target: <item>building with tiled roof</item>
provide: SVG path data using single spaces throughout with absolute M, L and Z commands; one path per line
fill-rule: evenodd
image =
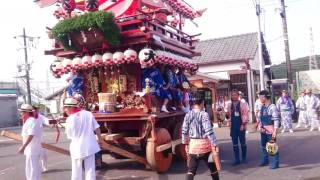
M 201 52 L 201 56 L 197 57 L 194 59 L 199 65 L 199 72 L 217 77 L 223 80 L 218 83 L 217 92 L 218 96 L 229 96 L 229 92 L 233 89 L 237 89 L 243 92 L 251 108 L 249 109 L 253 109 L 253 104 L 255 97 L 255 92 L 260 91 L 259 78 L 259 70 L 258 47 L 258 33 L 249 33 L 238 35 L 200 41 L 196 47 L 196 51 Z M 270 57 L 265 44 L 263 43 L 263 48 L 264 65 L 271 65 Z M 265 71 L 265 82 L 269 81 L 271 74 L 269 71 Z M 264 42 L 263 36 L 262 41 Z

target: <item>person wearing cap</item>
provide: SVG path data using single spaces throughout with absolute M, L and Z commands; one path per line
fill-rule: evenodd
M 296 107 L 299 112 L 298 122 L 296 127 L 294 128 L 299 128 L 303 125 L 301 124 L 305 124 L 305 128 L 309 128 L 310 126 L 310 121 L 308 121 L 307 116 L 306 110 L 305 95 L 305 90 L 302 90 L 298 99 L 296 103 Z
M 64 102 L 64 110 L 68 116 L 66 120 L 66 127 L 65 131 L 68 137 L 71 141 L 70 146 L 70 151 L 72 166 L 72 171 L 71 180 L 82 180 L 82 165 L 84 161 L 85 180 L 96 180 L 95 165 L 95 153 L 100 152 L 99 142 L 102 142 L 101 133 L 99 127 L 100 127 L 96 120 L 91 112 L 85 110 L 81 110 L 77 100 L 73 98 L 67 98 Z M 98 140 L 97 142 L 94 132 L 96 133 Z
M 247 124 L 249 120 L 248 111 L 249 111 L 248 107 L 246 103 L 239 100 L 239 91 L 235 90 L 234 89 L 231 93 L 231 102 L 228 102 L 225 109 L 227 114 L 228 124 L 230 124 L 230 135 L 232 140 L 234 155 L 235 160 L 234 161 L 233 165 L 239 165 L 240 163 L 240 157 L 239 142 L 240 140 L 241 148 L 242 162 L 245 163 L 247 162 L 247 153 L 246 136 Z
M 266 149 L 266 144 L 271 140 L 276 140 L 277 134 L 278 129 L 280 124 L 280 116 L 277 108 L 275 104 L 271 104 L 270 98 L 272 98 L 267 90 L 262 90 L 259 94 L 259 98 L 262 105 L 260 110 L 260 114 L 258 120 L 258 130 L 260 131 L 261 137 L 261 157 L 262 157 L 261 161 L 260 166 L 267 166 L 269 163 L 269 156 Z M 279 151 L 273 156 L 271 156 L 272 162 L 270 169 L 275 169 L 279 168 Z
M 281 123 L 283 126 L 283 128 L 281 132 L 283 133 L 287 131 L 288 131 L 291 133 L 293 133 L 293 128 L 292 116 L 295 111 L 294 105 L 292 100 L 287 91 L 283 89 L 282 94 L 282 95 L 278 100 L 276 104 L 281 116 Z
M 40 122 L 41 127 L 43 128 L 43 126 L 50 126 L 49 121 L 49 119 L 42 115 L 39 111 L 39 107 L 35 105 L 33 105 L 34 113 L 34 118 L 39 122 Z M 43 148 L 41 148 L 40 164 L 41 166 L 42 172 L 46 172 L 48 168 L 47 162 L 47 158 L 48 159 L 46 150 Z M 43 138 L 42 136 L 42 140 L 43 142 Z
M 23 122 L 22 131 L 21 133 L 23 145 L 19 148 L 19 153 L 21 153 L 25 155 L 26 159 L 25 169 L 26 177 L 27 180 L 40 180 L 41 176 L 40 162 L 41 150 L 42 149 L 41 145 L 42 129 L 41 122 L 37 121 L 34 117 L 33 107 L 31 105 L 27 104 L 22 104 L 19 110 L 21 118 L 22 118 Z
M 307 121 L 309 121 L 311 126 L 310 131 L 313 131 L 317 127 L 320 132 L 320 129 L 318 117 L 317 110 L 319 106 L 319 98 L 312 94 L 312 90 L 311 89 L 307 89 L 306 91 L 306 95 L 304 101 L 305 99 L 306 109 L 306 115 Z

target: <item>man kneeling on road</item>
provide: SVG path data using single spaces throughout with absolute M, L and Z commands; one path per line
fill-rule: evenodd
M 102 142 L 101 137 L 100 127 L 92 113 L 88 111 L 82 110 L 78 107 L 78 101 L 73 98 L 67 98 L 64 102 L 64 109 L 68 117 L 66 121 L 66 133 L 68 138 L 71 139 L 70 148 L 70 152 L 72 164 L 72 173 L 71 180 L 82 180 L 82 164 L 84 160 L 85 180 L 96 180 L 95 165 L 95 153 L 99 152 L 100 148 L 94 133 L 95 132 L 98 138 L 98 142 Z

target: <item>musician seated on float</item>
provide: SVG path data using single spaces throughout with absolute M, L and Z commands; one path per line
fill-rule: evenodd
M 182 92 L 181 90 L 177 88 L 178 84 L 176 73 L 173 70 L 171 66 L 167 65 L 165 65 L 162 70 L 163 75 L 166 83 L 165 88 L 168 89 L 172 97 L 172 102 L 173 106 L 170 108 L 175 111 L 177 106 L 181 107 L 182 103 Z
M 143 68 L 141 81 L 143 90 L 145 91 L 148 83 L 148 86 L 149 84 L 151 94 L 160 98 L 163 99 L 163 103 L 161 108 L 161 112 L 165 112 L 168 113 L 167 105 L 168 103 L 172 98 L 171 94 L 169 92 L 167 87 L 165 87 L 166 84 L 162 75 L 160 71 L 157 67 L 154 66 L 154 58 L 150 57 L 145 57 L 147 58 L 139 58 L 140 60 L 142 70 Z M 152 54 L 152 52 L 149 53 Z

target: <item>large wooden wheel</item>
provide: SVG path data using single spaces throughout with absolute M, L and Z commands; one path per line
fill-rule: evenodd
M 155 142 L 152 138 L 149 138 L 147 143 L 146 150 L 146 155 L 147 161 L 150 165 L 152 169 L 160 173 L 165 172 L 168 170 L 171 165 L 172 159 L 172 154 L 170 150 L 169 151 L 157 152 L 156 148 L 161 145 L 166 144 L 171 142 L 171 138 L 170 134 L 166 129 L 162 128 L 155 129 L 157 138 Z
M 175 145 L 174 151 L 177 157 L 181 159 L 186 161 L 187 159 L 187 154 L 185 150 L 185 146 L 184 144 L 180 144 L 176 146 Z M 182 137 L 182 121 L 181 123 L 177 123 L 175 127 L 173 136 L 174 140 L 181 139 Z

